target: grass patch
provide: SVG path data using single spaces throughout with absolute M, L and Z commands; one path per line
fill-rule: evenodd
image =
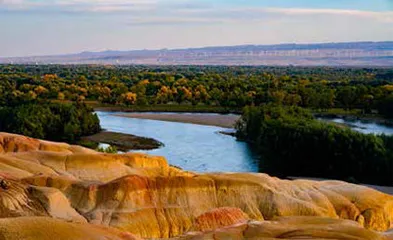
M 103 143 L 108 144 L 120 151 L 126 152 L 132 150 L 151 150 L 159 148 L 163 146 L 162 143 L 154 139 L 136 136 L 135 135 L 119 133 L 109 132 L 104 131 L 100 133 L 90 136 L 82 138 L 80 145 L 95 149 L 97 148 L 99 143 Z

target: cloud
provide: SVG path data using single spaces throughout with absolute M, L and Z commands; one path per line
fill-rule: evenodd
M 4 0 L 0 0 L 0 8 L 5 9 L 12 11 L 23 10 L 38 10 L 42 11 L 47 10 L 56 10 L 76 11 L 99 12 L 114 12 L 136 10 L 143 9 L 147 9 L 157 7 L 163 5 L 187 2 L 186 0 L 141 0 L 72 0 Z
M 236 17 L 240 20 L 250 18 L 249 14 L 254 18 L 264 18 L 264 15 L 288 15 L 286 16 L 300 15 L 304 16 L 313 15 L 350 16 L 356 17 L 368 18 L 386 22 L 393 22 L 393 11 L 382 11 L 384 12 L 370 11 L 315 8 L 271 8 L 257 7 L 251 8 L 233 7 L 229 7 L 225 4 L 214 4 L 214 1 L 190 0 L 0 0 L 0 10 L 15 11 L 33 11 L 43 12 L 47 11 L 52 13 L 61 12 L 113 13 L 117 14 L 122 13 L 136 13 L 140 15 L 144 14 L 148 17 L 152 11 L 161 16 L 167 15 L 170 19 L 174 15 L 189 15 L 189 20 L 184 21 L 190 21 L 201 16 L 205 16 L 215 18 L 222 17 L 220 18 Z
M 336 20 L 341 19 L 366 20 L 384 23 L 393 23 L 393 11 L 389 12 L 382 12 L 351 10 L 327 9 L 312 9 L 290 8 L 230 8 L 226 9 L 208 8 L 191 8 L 189 9 L 177 8 L 166 11 L 166 14 L 151 15 L 149 11 L 148 15 L 141 13 L 139 18 L 131 20 L 128 24 L 134 26 L 139 24 L 144 25 L 172 25 L 176 23 L 181 24 L 203 24 L 208 23 L 215 24 L 220 23 L 224 24 L 245 23 L 250 23 L 274 21 L 278 21 L 284 19 L 313 19 L 317 22 L 321 17 L 325 20 L 331 18 Z
M 393 23 L 393 11 L 384 11 L 380 12 L 374 11 L 349 10 L 337 9 L 311 8 L 295 8 L 237 7 L 230 7 L 224 4 L 214 4 L 214 1 L 190 0 L 0 0 L 0 10 L 5 10 L 11 13 L 21 11 L 31 13 L 37 12 L 42 13 L 48 12 L 52 14 L 63 13 L 82 13 L 105 14 L 112 14 L 116 17 L 123 16 L 126 20 L 126 25 L 132 26 L 157 25 L 191 24 L 226 23 L 267 21 L 280 18 L 297 16 L 298 17 L 329 16 L 333 18 L 340 17 L 368 19 L 371 21 L 377 21 L 385 23 Z M 130 14 L 134 18 L 127 18 Z
M 132 26 L 136 26 L 157 25 L 181 25 L 185 24 L 200 25 L 204 25 L 208 24 L 208 25 L 220 23 L 226 23 L 229 21 L 226 19 L 211 19 L 207 18 L 189 17 L 188 18 L 184 17 L 153 17 L 145 18 L 142 17 L 138 18 L 129 18 L 127 22 L 127 25 Z
M 26 11 L 30 10 L 31 12 L 38 11 L 42 12 L 46 11 L 50 12 L 54 11 L 65 12 L 63 11 L 89 12 L 102 12 L 106 13 L 111 12 L 117 13 L 122 12 L 127 12 L 137 10 L 149 10 L 156 9 L 154 10 L 181 9 L 196 9 L 205 8 L 211 5 L 204 2 L 200 2 L 193 0 L 0 0 L 0 9 L 11 11 Z
M 0 27 L 3 31 L 0 40 L 0 56 L 39 55 L 85 51 L 96 51 L 110 49 L 177 48 L 222 45 L 257 44 L 269 44 L 291 42 L 303 42 L 378 41 L 393 40 L 392 12 L 384 11 L 368 11 L 313 8 L 268 8 L 261 5 L 252 7 L 248 5 L 232 4 L 234 0 L 217 1 L 213 0 L 94 0 L 0 0 Z M 236 0 L 238 4 L 242 0 Z
M 370 11 L 352 10 L 334 9 L 317 9 L 295 8 L 267 8 L 263 9 L 251 10 L 254 11 L 259 11 L 262 13 L 275 13 L 289 15 L 321 15 L 344 16 L 349 16 L 365 18 L 369 18 L 386 22 L 393 22 L 393 11 L 386 11 L 382 12 Z

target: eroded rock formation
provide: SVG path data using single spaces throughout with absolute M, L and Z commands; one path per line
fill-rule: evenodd
M 183 171 L 169 165 L 164 158 L 139 154 L 128 154 L 118 155 L 98 153 L 81 147 L 43 141 L 0 132 L 0 178 L 6 187 L 0 187 L 0 239 L 103 239 L 162 238 L 198 239 L 302 239 L 393 239 L 393 235 L 386 231 L 393 227 L 393 197 L 365 187 L 337 181 L 318 182 L 302 180 L 291 181 L 274 178 L 264 174 L 241 174 L 237 173 L 201 174 Z M 46 231 L 48 225 L 52 230 Z

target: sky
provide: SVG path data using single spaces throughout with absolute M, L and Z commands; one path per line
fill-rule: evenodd
M 0 57 L 27 56 L 34 56 L 75 53 L 87 51 L 181 48 L 212 46 L 224 46 L 250 44 L 309 43 L 363 41 L 393 41 L 393 0 L 0 0 Z

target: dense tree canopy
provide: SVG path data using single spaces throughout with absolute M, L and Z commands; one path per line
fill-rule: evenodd
M 295 175 L 336 178 L 340 179 L 382 184 L 392 184 L 393 168 L 393 137 L 360 134 L 345 127 L 320 122 L 315 120 L 308 110 L 327 110 L 333 108 L 341 108 L 346 110 L 359 109 L 368 114 L 377 112 L 387 118 L 393 118 L 393 70 L 385 68 L 273 67 L 181 66 L 106 66 L 84 65 L 73 66 L 59 65 L 0 65 L 0 131 L 7 131 L 45 139 L 64 141 L 74 141 L 85 135 L 89 135 L 100 131 L 98 117 L 84 104 L 90 101 L 112 106 L 136 107 L 167 106 L 170 111 L 176 106 L 211 107 L 221 107 L 227 109 L 240 109 L 246 106 L 243 116 L 237 127 L 237 137 L 253 143 L 264 157 L 261 163 L 262 171 L 286 176 Z M 54 102 L 74 102 L 74 104 L 55 104 Z
M 362 109 L 364 113 L 371 113 L 373 109 L 378 110 L 387 117 L 391 117 L 386 104 L 393 96 L 392 69 L 351 68 L 305 67 L 229 67 L 219 66 L 215 67 L 189 66 L 87 66 L 70 66 L 48 65 L 44 66 L 26 65 L 0 65 L 0 103 L 9 105 L 32 102 L 41 99 L 81 101 L 93 100 L 106 104 L 125 106 L 170 105 L 178 104 L 189 105 L 218 106 L 235 109 L 241 108 L 247 105 L 258 105 L 271 102 L 279 104 L 324 110 L 335 107 L 349 110 L 354 109 Z
M 284 177 L 291 176 L 303 176 L 339 179 L 356 182 L 393 185 L 393 136 L 378 136 L 371 134 L 364 134 L 356 132 L 345 126 L 330 124 L 315 120 L 308 110 L 297 107 L 286 107 L 270 104 L 262 107 L 246 107 L 242 118 L 237 125 L 237 134 L 238 138 L 248 141 L 254 145 L 260 152 L 262 156 L 260 163 L 261 171 Z
M 0 107 L 0 131 L 15 133 L 36 138 L 58 141 L 62 141 L 73 142 L 80 139 L 81 136 L 91 135 L 101 131 L 100 127 L 99 120 L 96 114 L 93 114 L 92 109 L 83 104 L 52 104 L 25 104 L 17 106 L 9 107 L 6 106 Z

